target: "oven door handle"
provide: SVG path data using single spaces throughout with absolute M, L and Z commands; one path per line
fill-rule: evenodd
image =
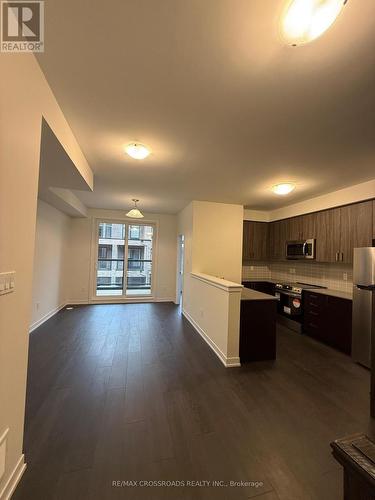
M 307 242 L 306 240 L 303 244 L 303 255 L 306 256 L 308 251 L 307 246 Z
M 301 299 L 302 298 L 300 294 L 286 291 L 282 291 L 278 293 L 283 294 L 287 296 Z

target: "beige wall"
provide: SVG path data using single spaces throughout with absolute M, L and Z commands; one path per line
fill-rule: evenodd
M 22 450 L 29 325 L 31 316 L 32 281 L 40 144 L 42 114 L 55 132 L 65 149 L 88 182 L 92 184 L 92 173 L 33 55 L 12 54 L 0 54 L 0 107 L 1 111 L 0 130 L 0 235 L 0 272 L 16 270 L 16 288 L 14 293 L 0 296 L 0 435 L 9 427 L 7 443 L 6 466 L 5 474 L 0 481 L 0 493 L 18 465 L 22 466 Z
M 231 281 L 241 283 L 242 261 L 243 206 L 239 205 L 194 201 L 193 204 L 193 232 L 194 236 L 193 243 L 193 271 L 204 273 L 222 278 Z
M 110 219 L 128 222 L 124 211 L 112 210 L 89 209 L 87 218 L 80 218 L 71 219 L 69 236 L 67 266 L 67 273 L 69 277 L 67 292 L 69 303 L 88 303 L 94 299 L 93 292 L 93 283 L 90 277 L 96 257 L 92 253 L 93 235 L 96 219 Z M 177 217 L 173 215 L 151 214 L 146 214 L 142 222 L 155 222 L 157 226 L 157 244 L 155 256 L 156 271 L 155 276 L 155 286 L 154 290 L 155 300 L 162 301 L 175 301 L 176 295 L 176 272 L 177 250 Z M 116 297 L 116 301 L 122 300 Z
M 66 302 L 67 297 L 66 282 L 67 275 L 65 271 L 67 246 L 70 224 L 70 218 L 55 208 L 39 199 L 38 201 L 36 227 L 33 279 L 32 306 L 31 329 L 35 328 L 42 322 L 62 307 Z

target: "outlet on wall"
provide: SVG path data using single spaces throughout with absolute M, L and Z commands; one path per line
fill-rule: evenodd
M 289 268 L 289 273 L 291 274 L 295 274 L 296 271 L 295 268 Z
M 347 273 L 345 271 L 343 274 L 343 280 L 346 281 L 347 281 L 348 277 Z
M 39 310 L 40 306 L 40 302 L 36 302 L 35 306 L 37 311 Z

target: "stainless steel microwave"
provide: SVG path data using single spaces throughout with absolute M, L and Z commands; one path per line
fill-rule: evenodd
M 315 239 L 306 239 L 308 240 L 288 241 L 286 244 L 286 258 L 290 260 L 307 259 L 315 259 Z

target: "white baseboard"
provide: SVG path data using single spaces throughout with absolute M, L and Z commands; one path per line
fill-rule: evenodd
M 175 303 L 175 298 L 166 298 L 144 297 L 125 298 L 117 297 L 105 297 L 101 298 L 97 298 L 89 300 L 74 300 L 74 299 L 67 301 L 67 305 L 86 305 L 88 304 L 93 305 L 98 304 L 96 305 L 103 304 L 118 304 L 141 303 L 152 303 L 167 302 L 171 302 Z
M 55 308 L 46 314 L 41 318 L 32 324 L 30 325 L 29 332 L 30 333 L 33 331 L 53 316 L 67 305 L 67 303 L 66 302 L 61 305 Z
M 26 464 L 24 460 L 24 455 L 21 456 L 11 474 L 0 493 L 0 500 L 9 500 L 13 494 L 26 468 Z
M 229 368 L 230 367 L 240 367 L 241 365 L 239 357 L 233 357 L 227 358 L 225 355 L 212 339 L 206 333 L 184 309 L 182 313 L 191 324 L 194 328 L 212 349 L 218 357 L 225 367 Z
M 76 300 L 72 299 L 67 301 L 67 305 L 86 305 L 90 303 L 87 299 L 81 300 L 82 299 L 78 299 Z

